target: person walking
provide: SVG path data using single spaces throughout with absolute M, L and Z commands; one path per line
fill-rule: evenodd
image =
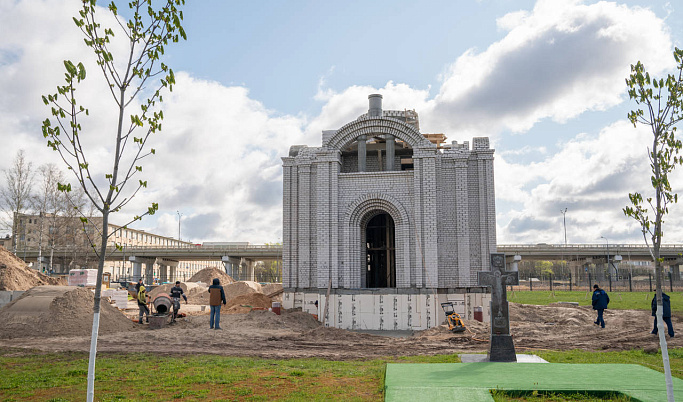
M 224 306 L 226 303 L 226 299 L 223 287 L 221 286 L 218 278 L 214 278 L 212 284 L 208 289 L 210 296 L 209 305 L 210 303 L 210 329 L 221 330 L 220 323 L 220 319 L 221 301 Z
M 674 337 L 673 325 L 671 320 L 671 316 L 670 297 L 663 292 L 662 293 L 662 302 L 663 306 L 662 317 L 667 326 L 668 333 L 670 337 Z M 654 317 L 654 327 L 650 334 L 658 334 L 657 318 L 656 316 L 657 306 L 656 293 L 652 300 L 651 305 L 652 316 Z
M 169 293 L 173 304 L 173 308 L 172 323 L 177 318 L 180 307 L 180 298 L 182 297 L 187 305 L 187 297 L 184 293 L 183 289 L 180 285 L 180 281 L 176 281 L 175 286 L 171 288 Z
M 598 284 L 593 285 L 594 290 L 592 298 L 592 305 L 594 310 L 597 310 L 597 320 L 593 323 L 602 327 L 600 328 L 605 328 L 605 323 L 603 317 L 604 308 L 606 309 L 610 300 L 608 295 L 604 290 L 600 288 Z
M 149 322 L 149 309 L 147 305 L 147 301 L 146 288 L 142 283 L 141 279 L 136 287 L 138 288 L 137 295 L 137 301 L 139 309 L 139 319 L 138 323 L 143 324 L 142 317 L 143 319 L 143 315 L 146 315 L 146 321 Z

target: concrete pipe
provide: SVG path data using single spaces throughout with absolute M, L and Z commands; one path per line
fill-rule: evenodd
M 164 294 L 159 294 L 154 298 L 153 303 L 155 309 L 158 314 L 166 314 L 170 312 L 172 304 L 172 302 L 169 296 Z

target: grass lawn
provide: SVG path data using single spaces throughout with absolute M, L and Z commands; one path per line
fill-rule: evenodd
M 591 305 L 591 300 L 592 292 L 580 291 L 554 291 L 554 295 L 549 291 L 526 291 L 520 291 L 508 292 L 508 301 L 512 302 L 525 304 L 544 305 L 561 301 L 570 302 L 577 302 L 581 305 Z M 610 298 L 609 309 L 618 309 L 650 310 L 652 297 L 654 296 L 654 292 L 607 292 Z M 671 297 L 671 307 L 673 312 L 683 313 L 683 292 L 666 293 Z
M 460 361 L 456 355 L 377 359 L 364 361 L 356 360 L 340 362 L 315 359 L 272 360 L 268 359 L 224 357 L 211 355 L 163 356 L 132 354 L 117 355 L 101 353 L 98 357 L 96 375 L 96 399 L 102 401 L 214 400 L 257 401 L 293 401 L 314 400 L 383 401 L 385 367 L 387 362 L 432 363 L 454 363 Z M 0 348 L 0 365 L 3 369 L 0 378 L 0 401 L 76 401 L 85 400 L 88 355 L 83 353 L 28 354 L 24 351 Z M 535 351 L 544 360 L 556 363 L 611 363 L 638 364 L 663 372 L 661 354 L 648 354 L 640 350 L 611 352 L 573 350 L 569 351 Z M 586 300 L 586 292 L 556 291 L 554 296 L 548 291 L 516 291 L 508 296 L 513 302 L 542 305 L 560 301 L 575 301 L 583 305 L 590 305 L 590 293 Z M 642 292 L 612 292 L 610 309 L 649 309 L 651 294 Z M 673 376 L 683 379 L 683 349 L 669 349 L 670 363 Z M 674 311 L 683 313 L 683 293 L 670 294 Z M 519 399 L 505 397 L 499 400 L 539 400 L 527 395 Z M 591 400 L 595 399 L 564 398 L 560 395 L 558 400 Z
M 130 354 L 121 355 L 99 354 L 96 368 L 96 399 L 103 401 L 137 400 L 144 401 L 192 400 L 287 401 L 321 400 L 379 401 L 383 398 L 385 363 L 390 362 L 460 362 L 456 355 L 428 357 L 420 356 L 396 359 L 339 362 L 317 359 L 272 360 L 268 359 L 224 357 L 211 355 L 165 356 Z M 13 356 L 13 350 L 0 350 L 0 367 L 4 367 L 0 380 L 0 401 L 71 401 L 85 400 L 88 356 L 83 353 L 42 354 Z
M 253 401 L 297 401 L 310 400 L 381 401 L 383 397 L 385 366 L 387 362 L 447 363 L 460 362 L 456 355 L 410 357 L 410 358 L 336 362 L 319 359 L 274 360 L 255 358 L 241 358 L 214 356 L 161 356 L 128 354 L 124 355 L 101 354 L 97 362 L 96 385 L 96 399 L 101 401 L 216 400 Z M 13 350 L 0 350 L 0 366 L 4 367 L 0 380 L 0 401 L 78 401 L 86 399 L 87 354 L 82 353 L 41 354 L 14 356 Z M 635 363 L 663 372 L 660 354 L 647 354 L 641 351 L 611 352 L 576 351 L 539 351 L 538 355 L 551 362 L 568 363 Z M 670 354 L 672 374 L 683 379 L 683 349 L 671 349 Z

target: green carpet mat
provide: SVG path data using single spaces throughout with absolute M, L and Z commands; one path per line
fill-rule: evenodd
M 490 389 L 512 390 L 585 391 L 616 391 L 641 401 L 667 401 L 664 374 L 639 365 L 629 364 L 570 364 L 548 363 L 460 363 L 402 364 L 387 364 L 385 383 L 385 401 L 493 401 Z M 675 399 L 683 401 L 683 380 L 673 378 Z

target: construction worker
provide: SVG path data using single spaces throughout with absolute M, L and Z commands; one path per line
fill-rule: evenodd
M 664 323 L 666 323 L 669 336 L 674 337 L 673 325 L 671 320 L 671 316 L 670 297 L 662 291 L 662 301 L 663 305 L 662 316 Z M 656 315 L 657 308 L 656 293 L 652 300 L 651 305 L 652 316 L 654 317 L 654 327 L 650 334 L 658 334 L 657 320 Z
M 605 323 L 603 317 L 604 308 L 606 309 L 610 300 L 608 295 L 604 290 L 600 289 L 598 284 L 593 285 L 594 290 L 592 298 L 592 305 L 594 310 L 597 310 L 597 320 L 593 323 L 602 327 L 600 328 L 605 328 Z
M 142 318 L 146 313 L 146 322 L 149 322 L 149 309 L 147 305 L 147 300 L 146 289 L 142 282 L 142 278 L 138 284 L 139 286 L 135 285 L 138 287 L 137 296 L 137 301 L 139 309 L 139 319 L 138 323 L 141 324 L 143 323 Z
M 210 329 L 221 330 L 220 325 L 220 317 L 221 301 L 224 306 L 226 303 L 226 299 L 223 287 L 221 286 L 218 278 L 214 278 L 212 285 L 208 289 L 210 296 Z
M 175 285 L 170 291 L 170 296 L 173 303 L 173 307 L 174 311 L 173 310 L 172 322 L 177 318 L 178 312 L 180 308 L 180 297 L 184 298 L 186 305 L 187 303 L 187 297 L 184 293 L 183 289 L 180 285 L 180 281 L 176 281 Z

